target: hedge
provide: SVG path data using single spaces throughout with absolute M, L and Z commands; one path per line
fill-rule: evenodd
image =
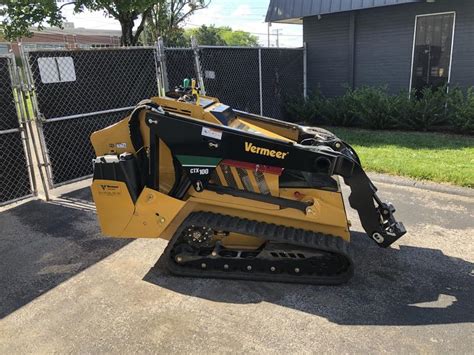
M 474 87 L 467 90 L 456 88 L 449 89 L 445 87 L 434 90 L 426 88 L 417 95 L 404 92 L 394 95 L 387 92 L 386 88 L 372 87 L 363 87 L 353 90 L 349 88 L 343 96 L 327 98 L 318 93 L 312 94 L 307 99 L 299 98 L 287 100 L 285 107 L 288 116 L 292 122 L 305 122 L 312 125 L 322 125 L 350 127 L 357 127 L 380 130 L 389 129 L 397 129 L 421 131 L 447 131 L 468 134 L 474 134 Z

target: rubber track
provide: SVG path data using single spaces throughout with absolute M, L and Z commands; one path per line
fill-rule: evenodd
M 188 216 L 177 230 L 164 252 L 167 267 L 171 273 L 181 276 L 213 278 L 238 279 L 277 282 L 334 285 L 345 283 L 353 276 L 353 265 L 349 243 L 339 237 L 295 228 L 282 226 L 224 215 L 207 212 L 194 212 Z M 345 272 L 334 275 L 306 275 L 280 274 L 256 272 L 207 270 L 197 269 L 181 266 L 172 259 L 170 254 L 174 245 L 184 229 L 192 225 L 209 227 L 215 230 L 221 230 L 258 237 L 268 241 L 293 245 L 334 253 L 344 257 L 348 264 Z

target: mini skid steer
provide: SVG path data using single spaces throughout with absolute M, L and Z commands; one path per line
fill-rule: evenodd
M 349 145 L 324 129 L 302 126 L 235 110 L 212 97 L 200 95 L 194 81 L 185 80 L 184 85 L 162 97 L 156 97 L 139 103 L 129 116 L 115 124 L 92 134 L 91 139 L 95 152 L 92 191 L 102 232 L 112 237 L 135 238 L 162 238 L 169 241 L 164 253 L 165 263 L 171 273 L 182 276 L 223 278 L 319 284 L 338 284 L 346 282 L 354 273 L 350 249 L 350 232 L 339 181 L 340 177 L 351 188 L 349 203 L 358 213 L 362 226 L 370 238 L 381 247 L 388 247 L 406 233 L 403 224 L 394 219 L 394 206 L 379 200 L 375 187 L 362 168 L 358 156 Z

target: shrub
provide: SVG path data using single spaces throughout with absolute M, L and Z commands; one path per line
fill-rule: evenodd
M 354 91 L 349 89 L 346 93 L 342 96 L 326 99 L 321 100 L 320 113 L 323 121 L 330 125 L 339 126 L 349 127 L 357 125 L 356 104 L 354 95 Z
M 354 103 L 354 114 L 362 127 L 370 129 L 386 129 L 395 127 L 394 108 L 394 101 L 392 96 L 388 95 L 385 88 L 378 88 L 364 87 L 354 91 L 352 95 Z
M 431 130 L 436 127 L 447 123 L 448 119 L 447 110 L 448 96 L 446 86 L 438 89 L 425 88 L 417 96 L 414 91 L 409 99 L 406 93 L 407 100 L 405 100 L 399 95 L 396 105 L 396 115 L 397 127 L 409 130 L 419 130 L 424 131 Z
M 320 110 L 322 97 L 318 93 L 310 95 L 308 98 L 298 97 L 293 97 L 287 100 L 285 106 L 286 116 L 288 117 L 288 121 L 293 122 L 307 122 L 315 123 L 320 115 Z
M 462 133 L 474 133 L 474 86 L 466 92 L 458 88 L 453 88 L 448 91 L 446 86 L 436 89 L 426 88 L 420 92 L 414 93 L 402 92 L 396 95 L 388 94 L 386 88 L 363 87 L 354 90 L 348 89 L 342 97 L 326 98 L 318 93 L 313 94 L 305 100 L 300 97 L 286 102 L 286 111 L 291 117 L 293 122 L 302 121 L 315 125 L 325 125 L 351 127 L 360 127 L 379 130 L 395 128 L 420 131 L 441 130 L 456 131 Z
M 453 89 L 450 95 L 448 104 L 449 114 L 449 118 L 450 124 L 455 131 L 462 133 L 474 133 L 474 87 L 470 87 L 465 94 L 461 89 L 457 88 Z

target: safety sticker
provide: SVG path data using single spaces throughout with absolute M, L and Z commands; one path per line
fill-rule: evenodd
M 216 139 L 221 140 L 222 138 L 222 131 L 215 129 L 214 129 L 207 127 L 202 127 L 202 136 L 206 136 L 207 137 Z

